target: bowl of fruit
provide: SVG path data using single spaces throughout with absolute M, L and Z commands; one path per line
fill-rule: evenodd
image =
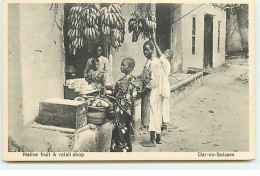
M 83 98 L 85 98 L 85 101 L 88 106 L 88 110 L 87 115 L 88 119 L 88 123 L 99 125 L 105 123 L 107 116 L 107 109 L 109 108 L 110 104 L 111 103 L 107 100 L 102 98 L 91 96 L 87 96 Z

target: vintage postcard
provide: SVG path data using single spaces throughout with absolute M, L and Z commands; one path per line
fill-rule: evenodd
M 99 1 L 67 0 L 2 0 L 2 147 L 2 160 L 9 161 L 74 161 L 165 160 L 255 160 L 255 76 L 254 67 L 255 59 L 254 0 L 167 0 L 163 1 L 155 0 L 128 1 L 124 0 Z

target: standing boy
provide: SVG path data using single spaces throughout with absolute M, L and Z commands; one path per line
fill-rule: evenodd
M 170 63 L 173 57 L 173 51 L 169 49 L 167 49 L 163 55 L 160 49 L 154 39 L 153 40 L 156 50 L 160 58 L 160 62 L 161 66 L 160 74 L 159 93 L 161 97 L 160 105 L 161 109 L 162 120 L 163 122 L 163 127 L 161 128 L 167 128 L 167 125 L 165 124 L 168 124 L 170 120 L 169 115 L 169 107 L 170 89 L 169 77 L 171 70 L 171 65 Z

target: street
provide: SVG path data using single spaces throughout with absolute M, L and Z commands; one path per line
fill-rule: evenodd
M 140 142 L 149 140 L 149 132 L 141 130 L 137 130 L 135 140 L 133 144 L 133 152 L 193 152 L 206 151 L 204 152 L 216 151 L 245 152 L 249 150 L 249 117 L 248 70 L 247 59 L 233 59 L 228 61 L 223 66 L 209 70 L 210 74 L 204 77 L 202 82 L 202 86 L 180 101 L 174 104 L 170 102 L 170 113 L 171 120 L 168 126 L 168 130 L 164 130 L 162 134 L 162 144 L 157 144 L 156 147 L 143 147 Z

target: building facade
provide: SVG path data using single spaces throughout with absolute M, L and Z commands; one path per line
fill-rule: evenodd
M 172 7 L 172 15 L 171 38 L 171 47 L 174 51 L 176 57 L 175 60 L 176 65 L 174 66 L 175 68 L 182 67 L 182 70 L 186 71 L 190 67 L 201 68 L 199 69 L 217 67 L 221 65 L 225 62 L 225 54 L 226 20 L 226 14 L 224 10 L 219 9 L 207 4 L 174 4 Z
M 66 58 L 64 42 L 64 4 L 59 4 L 57 11 L 50 10 L 51 4 L 9 4 L 8 11 L 8 103 L 8 122 L 9 136 L 20 136 L 24 126 L 35 119 L 39 112 L 39 103 L 44 100 L 51 98 L 64 98 L 64 94 L 63 85 L 65 81 L 65 76 Z M 173 72 L 180 70 L 186 70 L 190 67 L 203 68 L 216 67 L 222 64 L 225 60 L 225 45 L 226 25 L 225 12 L 221 10 L 205 4 L 148 4 L 142 7 L 137 4 L 125 4 L 121 7 L 122 15 L 126 20 L 126 31 L 124 43 L 117 51 L 113 51 L 110 60 L 112 67 L 112 75 L 114 82 L 124 75 L 120 71 L 120 65 L 123 58 L 128 57 L 134 58 L 136 62 L 136 66 L 133 72 L 134 75 L 140 75 L 146 62 L 142 47 L 145 40 L 140 36 L 137 42 L 132 42 L 132 34 L 128 32 L 128 22 L 133 12 L 141 8 L 147 8 L 155 12 L 158 24 L 156 40 L 163 51 L 170 48 L 174 51 Z

